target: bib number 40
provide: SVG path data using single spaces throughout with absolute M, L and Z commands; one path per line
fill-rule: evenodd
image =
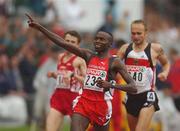
M 141 73 L 143 72 L 132 72 L 134 73 L 130 72 L 129 73 L 135 81 L 140 81 L 138 82 L 142 81 L 143 74 Z

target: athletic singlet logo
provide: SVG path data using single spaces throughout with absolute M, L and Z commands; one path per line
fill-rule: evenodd
M 133 65 L 138 65 L 138 59 L 134 59 L 133 63 L 135 64 Z

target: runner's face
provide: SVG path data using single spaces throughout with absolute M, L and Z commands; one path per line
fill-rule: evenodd
M 96 53 L 97 52 L 103 52 L 107 50 L 110 46 L 110 43 L 108 39 L 108 34 L 104 32 L 98 32 L 96 35 L 96 36 L 94 40 L 94 45 Z
M 76 45 L 74 46 L 79 46 L 78 38 L 69 34 L 66 34 L 65 39 L 65 41 L 69 44 Z
M 135 24 L 137 23 L 131 25 L 131 38 L 134 43 L 138 45 L 142 44 L 144 42 L 146 35 L 146 33 L 144 25 L 139 23 L 140 24 Z

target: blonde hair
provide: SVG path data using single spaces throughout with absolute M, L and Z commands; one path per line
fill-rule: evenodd
M 140 20 L 134 20 L 131 24 L 131 28 L 133 24 L 142 24 L 144 27 L 145 31 L 149 30 L 147 28 L 147 26 L 144 20 L 138 19 Z

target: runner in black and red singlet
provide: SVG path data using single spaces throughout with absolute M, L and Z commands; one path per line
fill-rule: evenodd
M 136 20 L 132 22 L 131 27 L 131 36 L 133 43 L 123 45 L 118 52 L 118 56 L 122 59 L 124 59 L 125 64 L 129 73 L 135 81 L 137 89 L 137 93 L 131 94 L 133 93 L 127 93 L 126 107 L 128 115 L 128 120 L 129 126 L 131 131 L 144 131 L 148 130 L 152 117 L 155 111 L 159 110 L 158 101 L 158 99 L 154 89 L 155 87 L 155 66 L 158 60 L 162 65 L 163 66 L 163 70 L 159 75 L 158 73 L 158 78 L 163 81 L 166 80 L 169 70 L 170 65 L 169 64 L 168 60 L 163 50 L 161 45 L 157 43 L 148 43 L 146 39 L 147 35 L 147 28 L 145 22 L 142 20 Z

